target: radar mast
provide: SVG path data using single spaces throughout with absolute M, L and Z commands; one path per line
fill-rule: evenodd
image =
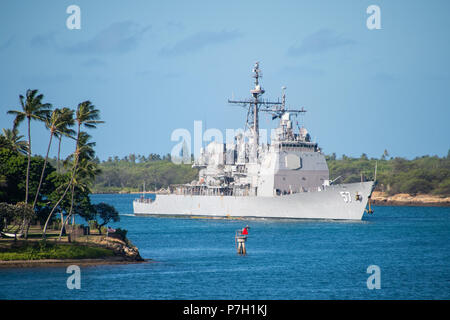
M 250 91 L 252 98 L 244 100 L 228 100 L 228 103 L 233 104 L 237 104 L 248 109 L 246 124 L 246 129 L 250 129 L 254 147 L 254 150 L 257 150 L 259 143 L 259 113 L 261 106 L 267 107 L 271 105 L 281 105 L 283 102 L 275 101 L 267 101 L 259 98 L 261 95 L 265 93 L 265 90 L 261 87 L 259 79 L 263 77 L 261 71 L 259 67 L 259 62 L 256 62 L 253 68 L 253 73 L 252 77 L 255 78 L 254 84 L 254 88 Z

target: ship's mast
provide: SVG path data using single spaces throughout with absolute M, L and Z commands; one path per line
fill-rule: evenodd
M 250 90 L 251 95 L 252 93 L 252 98 L 247 100 L 228 100 L 229 103 L 234 104 L 239 104 L 244 107 L 248 107 L 248 113 L 247 118 L 246 127 L 251 130 L 254 146 L 256 151 L 259 144 L 259 112 L 261 106 L 278 105 L 282 105 L 282 102 L 274 102 L 266 101 L 259 98 L 265 91 L 261 86 L 259 80 L 262 76 L 261 71 L 259 68 L 259 62 L 256 62 L 253 69 L 253 77 L 255 78 L 254 85 L 254 89 Z
M 259 84 L 259 79 L 261 76 L 259 66 L 259 62 L 256 62 L 254 67 L 253 70 L 254 74 L 253 76 L 255 79 L 255 87 L 254 89 L 250 91 L 252 95 L 254 100 L 253 105 L 253 118 L 254 116 L 253 123 L 253 130 L 254 140 L 256 145 L 259 145 L 259 121 L 258 106 L 259 102 L 258 97 L 264 93 L 265 92 L 261 87 Z
M 229 103 L 234 104 L 238 104 L 247 109 L 247 113 L 246 130 L 250 130 L 251 134 L 250 141 L 250 156 L 252 160 L 249 162 L 254 162 L 258 158 L 259 136 L 259 112 L 266 112 L 272 114 L 272 120 L 279 118 L 281 119 L 285 113 L 296 115 L 307 111 L 303 107 L 300 109 L 289 109 L 286 105 L 286 95 L 285 93 L 286 87 L 282 87 L 282 101 L 269 101 L 261 99 L 261 95 L 266 91 L 260 86 L 260 79 L 262 76 L 259 66 L 259 62 L 256 62 L 253 69 L 254 87 L 250 92 L 252 94 L 252 98 L 244 100 L 228 100 Z

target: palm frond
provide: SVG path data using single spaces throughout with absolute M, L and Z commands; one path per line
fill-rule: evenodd
M 13 127 L 13 129 L 3 129 L 3 136 L 5 137 L 12 149 L 20 153 L 25 154 L 28 152 L 28 143 L 25 141 L 21 139 L 25 138 L 23 136 L 18 134 L 18 129 Z

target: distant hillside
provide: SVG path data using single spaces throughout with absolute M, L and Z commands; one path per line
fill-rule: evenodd
M 373 179 L 375 164 L 377 162 L 377 190 L 382 191 L 389 195 L 404 193 L 413 195 L 420 194 L 432 194 L 442 196 L 450 196 L 450 152 L 447 157 L 425 156 L 410 160 L 399 158 L 386 159 L 388 155 L 387 153 L 379 159 L 370 159 L 364 154 L 359 158 L 352 158 L 344 156 L 338 160 L 334 154 L 326 157 L 330 172 L 330 178 L 334 179 L 341 176 L 337 183 L 347 183 L 360 181 L 362 174 L 364 179 Z M 190 182 L 197 179 L 198 171 L 189 165 L 178 165 L 171 163 L 169 155 L 162 157 L 153 153 L 148 157 L 132 154 L 122 159 L 114 157 L 100 163 L 99 167 L 102 171 L 95 181 L 94 192 L 126 192 L 142 190 L 143 183 L 145 180 L 147 190 L 153 190 L 173 184 Z

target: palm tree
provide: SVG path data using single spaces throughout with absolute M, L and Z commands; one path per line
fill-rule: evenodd
M 76 115 L 75 121 L 77 125 L 77 129 L 76 148 L 75 148 L 71 179 L 65 191 L 62 196 L 55 205 L 50 213 L 44 228 L 43 236 L 45 237 L 45 232 L 48 221 L 51 216 L 56 208 L 66 195 L 67 192 L 72 185 L 75 175 L 79 159 L 80 153 L 83 149 L 82 148 L 83 146 L 79 144 L 80 140 L 80 136 L 82 136 L 81 127 L 83 126 L 87 128 L 96 128 L 96 125 L 100 123 L 104 123 L 104 121 L 97 120 L 100 118 L 100 111 L 94 107 L 90 101 L 84 101 L 77 106 Z M 70 216 L 73 206 L 74 193 L 75 191 L 72 186 L 72 196 L 71 205 L 69 213 Z
M 67 134 L 68 128 L 74 124 L 73 114 L 73 110 L 66 108 L 61 109 L 56 109 L 50 114 L 49 114 L 45 120 L 46 127 L 50 130 L 50 137 L 46 155 L 38 186 L 32 207 L 34 209 L 38 198 L 44 175 L 45 170 L 52 141 L 53 136 L 56 134 Z
M 79 131 L 81 132 L 77 135 L 78 137 L 78 148 L 77 152 L 79 161 L 80 160 L 85 159 L 93 160 L 95 156 L 95 153 L 94 148 L 96 144 L 95 142 L 90 141 L 92 137 L 86 132 L 82 131 Z M 66 164 L 70 162 L 70 161 L 74 161 L 75 154 L 70 154 L 65 161 Z
M 95 164 L 92 160 L 95 156 L 95 152 L 93 148 L 95 146 L 95 142 L 89 142 L 91 136 L 85 132 L 81 131 L 78 135 L 79 139 L 76 152 L 68 156 L 66 160 L 62 161 L 64 166 L 70 166 L 71 162 L 74 167 L 74 163 L 76 156 L 74 155 L 78 154 L 79 164 L 78 164 L 74 175 L 73 173 L 73 169 L 64 192 L 48 216 L 48 217 L 44 226 L 43 236 L 45 236 L 46 231 L 49 221 L 52 216 L 55 209 L 67 195 L 69 189 L 72 187 L 72 190 L 74 190 L 75 186 L 79 187 L 84 185 L 81 180 L 91 176 L 90 172 L 99 172 L 93 170 L 89 171 L 86 169 L 91 168 L 84 162 L 89 161 Z M 65 220 L 62 213 L 61 224 L 62 222 L 61 234 L 64 227 L 68 220 L 67 219 L 71 216 L 72 206 L 68 211 L 68 215 Z M 80 190 L 85 190 L 82 186 Z
M 14 129 L 3 129 L 3 135 L 6 139 L 10 145 L 13 150 L 18 152 L 22 154 L 27 154 L 28 152 L 28 144 L 26 141 L 22 140 L 23 136 L 18 134 L 18 129 L 16 128 L 12 128 Z
M 29 175 L 31 159 L 31 134 L 30 125 L 32 120 L 44 121 L 44 120 L 52 108 L 51 104 L 46 103 L 42 103 L 44 96 L 41 94 L 38 95 L 38 90 L 32 90 L 28 89 L 26 93 L 26 98 L 22 95 L 19 96 L 21 105 L 21 110 L 10 110 L 6 113 L 16 115 L 14 122 L 14 130 L 26 117 L 28 125 L 28 157 L 26 177 L 26 182 L 25 203 L 28 203 L 29 185 Z
M 65 161 L 66 165 L 70 162 L 74 163 L 77 153 L 79 161 L 75 171 L 72 171 L 72 175 L 64 192 L 62 197 L 58 201 L 48 216 L 43 231 L 43 237 L 45 237 L 48 223 L 54 211 L 67 194 L 70 187 L 72 188 L 71 203 L 70 209 L 65 220 L 62 216 L 62 221 L 60 236 L 61 240 L 62 231 L 72 215 L 75 187 L 85 190 L 93 181 L 95 177 L 95 175 L 99 173 L 99 170 L 96 163 L 92 161 L 95 155 L 93 147 L 95 146 L 95 142 L 89 142 L 91 137 L 86 133 L 81 131 L 78 135 L 79 139 L 76 152 L 68 157 Z
M 95 146 L 95 142 L 89 142 L 91 136 L 85 132 L 79 131 L 78 138 L 78 147 L 77 151 L 75 155 L 75 160 L 77 165 L 74 170 L 74 173 L 72 177 L 71 204 L 66 221 L 66 224 L 72 214 L 73 206 L 74 205 L 75 187 L 77 184 L 80 185 L 80 181 L 77 180 L 77 178 L 84 178 L 83 170 L 80 167 L 80 163 L 86 165 L 86 161 L 92 161 L 93 158 L 94 160 L 95 152 L 93 148 Z M 72 222 L 72 230 L 73 232 L 74 219 Z M 61 237 L 63 226 L 62 225 L 60 236 Z
M 61 145 L 63 136 L 65 136 L 74 139 L 74 137 L 76 133 L 73 129 L 70 129 L 69 126 L 62 128 L 60 128 L 59 132 L 55 132 L 55 136 L 58 140 L 57 164 L 57 172 L 61 174 L 60 165 L 60 157 Z M 71 115 L 72 121 L 73 119 L 73 110 L 72 110 L 68 108 L 63 108 L 61 113 L 71 113 Z M 61 224 L 63 223 L 64 219 L 62 209 L 60 213 L 61 217 Z M 73 120 L 70 126 L 75 122 Z
M 62 226 L 60 231 L 59 240 L 61 240 L 62 233 L 64 228 L 68 223 L 68 222 L 72 216 L 72 230 L 73 232 L 74 220 L 75 216 L 73 212 L 74 199 L 73 195 L 75 192 L 75 188 L 82 190 L 80 191 L 90 190 L 90 188 L 93 184 L 95 180 L 95 176 L 101 172 L 96 163 L 90 159 L 86 158 L 81 158 L 78 163 L 77 169 L 72 183 L 72 195 L 71 206 L 68 214 Z
M 91 148 L 86 145 L 88 142 L 90 136 L 86 133 L 82 134 L 81 129 L 82 126 L 93 129 L 97 127 L 95 126 L 100 123 L 104 123 L 104 121 L 97 120 L 100 118 L 100 111 L 94 107 L 90 101 L 84 101 L 78 105 L 76 113 L 77 131 L 77 145 L 74 162 L 74 166 L 72 175 L 72 185 L 74 178 L 80 156 L 86 155 L 82 152 L 88 152 L 87 150 L 91 149 Z M 72 197 L 70 210 L 68 215 L 71 215 L 73 207 L 73 202 L 75 190 L 73 184 L 72 187 Z M 94 153 L 92 148 L 92 157 L 93 157 Z

